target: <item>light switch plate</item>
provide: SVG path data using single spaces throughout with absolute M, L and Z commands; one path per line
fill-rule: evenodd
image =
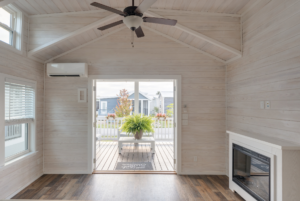
M 265 107 L 266 109 L 270 109 L 270 101 L 265 101 Z
M 265 107 L 265 102 L 264 101 L 260 101 L 260 109 L 264 109 Z

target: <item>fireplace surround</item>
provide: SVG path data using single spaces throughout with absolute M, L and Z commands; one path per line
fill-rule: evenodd
M 284 140 L 252 133 L 243 132 L 242 134 L 229 131 L 226 132 L 229 134 L 229 162 L 228 164 L 229 188 L 237 193 L 246 200 L 251 201 L 263 200 L 270 201 L 297 201 L 300 197 L 300 190 L 298 189 L 300 185 L 300 173 L 299 169 L 300 165 L 300 144 Z M 260 181 L 259 188 L 255 183 L 258 177 Z M 239 160 L 235 160 L 233 156 L 238 156 Z M 261 180 L 262 176 L 266 179 Z M 261 188 L 264 188 L 262 193 Z M 256 178 L 255 174 L 258 174 Z

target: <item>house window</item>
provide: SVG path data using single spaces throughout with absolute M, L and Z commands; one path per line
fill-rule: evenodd
M 19 80 L 15 79 L 5 78 L 5 88 L 4 93 L 5 99 L 5 133 L 5 161 L 8 161 L 30 152 L 30 141 L 35 114 L 35 84 L 26 82 Z
M 101 101 L 101 114 L 105 114 L 103 115 L 107 114 L 107 101 Z
M 21 42 L 22 22 L 22 13 L 18 10 L 12 6 L 10 6 L 12 5 L 1 8 L 0 9 L 0 41 L 1 41 L 9 45 L 14 47 L 19 50 L 21 50 Z

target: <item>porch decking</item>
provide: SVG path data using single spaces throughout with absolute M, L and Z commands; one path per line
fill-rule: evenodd
M 150 151 L 150 144 L 136 144 L 132 143 L 124 144 L 121 154 L 118 153 L 118 143 L 115 141 L 97 141 L 96 158 L 96 166 L 97 166 L 96 170 L 108 171 L 109 170 L 114 170 L 118 162 L 151 162 L 153 167 L 153 171 L 174 171 L 173 162 L 173 143 L 165 141 L 166 142 L 156 142 L 156 153 L 152 154 Z

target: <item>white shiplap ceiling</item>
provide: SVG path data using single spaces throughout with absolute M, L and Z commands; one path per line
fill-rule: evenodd
M 241 57 L 241 38 L 239 34 L 240 18 L 243 14 L 253 7 L 259 0 L 157 0 L 144 15 L 152 17 L 163 17 L 180 20 L 175 27 L 144 23 L 144 28 L 159 34 L 171 40 L 181 44 L 221 62 L 226 63 Z M 115 21 L 120 20 L 118 16 L 89 5 L 95 0 L 7 0 L 30 16 L 30 45 L 28 56 L 36 58 L 44 62 L 48 62 L 65 54 L 75 50 L 92 42 L 101 39 L 125 28 L 123 24 L 109 30 L 100 32 L 96 28 Z M 210 32 L 202 33 L 196 29 L 201 29 L 197 23 L 198 18 L 200 22 L 206 19 L 207 23 L 220 19 L 220 24 L 226 36 L 220 36 L 213 37 L 215 33 L 210 34 Z M 95 1 L 121 10 L 131 5 L 132 0 L 97 0 Z M 95 13 L 104 13 L 97 19 L 81 25 L 75 22 L 63 25 L 64 21 L 73 16 L 85 18 L 89 21 L 91 15 L 98 15 Z M 229 38 L 231 33 L 224 27 L 228 25 L 228 30 L 235 26 L 239 30 L 232 34 L 232 39 Z M 50 40 L 52 31 L 65 33 Z M 78 28 L 67 31 L 64 29 L 71 26 L 78 26 Z M 139 5 L 143 0 L 135 0 L 135 5 Z M 46 24 L 38 24 L 46 18 Z M 61 23 L 60 28 L 56 25 Z M 38 34 L 43 31 L 44 35 Z M 47 27 L 54 27 L 52 30 Z M 224 40 L 226 37 L 230 40 Z M 237 37 L 239 41 L 236 42 Z
M 14 3 L 23 9 L 24 11 L 30 15 L 71 12 L 95 10 L 98 9 L 89 5 L 93 2 L 98 2 L 112 7 L 119 8 L 124 8 L 132 4 L 132 0 L 18 0 Z M 176 10 L 189 11 L 208 12 L 217 13 L 240 14 L 243 12 L 243 8 L 248 4 L 251 4 L 254 0 L 159 0 L 150 7 L 156 9 L 163 9 Z M 143 0 L 135 0 L 135 5 L 139 5 Z

